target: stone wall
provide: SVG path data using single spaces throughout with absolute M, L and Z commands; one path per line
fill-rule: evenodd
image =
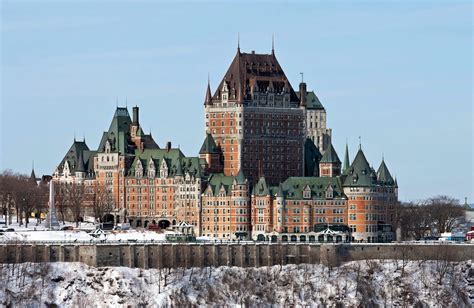
M 474 245 L 464 244 L 460 245 L 446 244 L 346 244 L 326 245 L 294 243 L 272 243 L 226 244 L 222 243 L 216 244 L 205 243 L 179 244 L 167 243 L 163 244 L 122 244 L 118 245 L 108 244 L 86 245 L 75 244 L 61 245 L 31 244 L 6 244 L 0 245 L 0 263 L 45 262 L 82 262 L 92 266 L 102 267 L 107 266 L 120 266 L 146 268 L 161 268 L 223 266 L 254 267 L 264 266 L 307 263 L 312 264 L 321 263 L 334 266 L 349 261 L 367 259 L 434 259 L 460 261 L 474 258 Z

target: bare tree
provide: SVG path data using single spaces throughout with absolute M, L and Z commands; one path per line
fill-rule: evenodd
M 17 175 L 16 175 L 10 170 L 4 170 L 0 175 L 0 207 L 1 213 L 5 218 L 6 224 L 11 224 L 12 222 L 13 209 L 15 205 L 14 202 L 14 191 L 15 183 Z
M 429 210 L 429 216 L 433 224 L 433 226 L 439 233 L 450 232 L 454 228 L 456 221 L 464 216 L 465 212 L 463 208 L 460 204 L 458 200 L 447 196 L 437 196 L 429 199 L 425 202 L 426 206 Z
M 103 223 L 103 217 L 111 212 L 114 208 L 114 200 L 112 195 L 110 191 L 104 186 L 99 186 L 94 190 L 93 207 L 94 215 L 96 220 Z
M 77 228 L 79 226 L 79 222 L 81 219 L 82 214 L 84 210 L 83 205 L 85 198 L 85 192 L 84 185 L 77 183 L 73 183 L 65 186 L 66 188 L 66 197 L 67 203 L 72 213 Z
M 58 210 L 60 215 L 60 219 L 62 220 L 63 224 L 65 224 L 65 220 L 68 209 L 67 190 L 67 184 L 61 183 L 57 184 L 55 184 L 56 188 L 55 189 L 55 206 L 57 210 Z

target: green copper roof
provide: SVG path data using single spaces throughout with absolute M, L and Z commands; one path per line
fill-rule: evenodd
M 307 109 L 320 109 L 324 110 L 324 108 L 322 104 L 319 99 L 314 92 L 315 91 L 308 91 L 306 97 L 306 103 Z M 295 92 L 299 100 L 300 96 L 300 92 L 298 91 L 299 92 Z
M 310 190 L 312 199 L 326 199 L 326 192 L 331 186 L 332 190 L 333 198 L 340 198 L 345 197 L 343 193 L 340 177 L 290 177 L 284 183 L 283 181 L 282 189 L 287 199 L 303 199 L 303 192 L 308 189 Z
M 304 146 L 305 172 L 305 176 L 318 176 L 319 174 L 319 163 L 322 157 L 322 156 L 319 150 L 315 145 L 313 141 L 309 138 L 306 138 Z
M 118 152 L 122 154 L 129 153 L 133 153 L 134 148 L 134 144 L 130 141 L 130 125 L 132 121 L 128 112 L 127 108 L 117 107 L 114 116 L 112 120 L 108 131 L 103 134 L 98 150 L 100 152 L 104 152 L 107 139 L 111 146 L 111 152 Z
M 382 160 L 381 164 L 379 167 L 376 174 L 377 176 L 377 180 L 383 185 L 394 185 L 395 183 L 383 159 Z
M 359 187 L 367 187 L 376 185 L 377 181 L 376 176 L 371 176 L 372 170 L 362 150 L 360 148 L 353 162 L 348 171 L 347 176 L 344 182 L 344 186 Z
M 205 139 L 199 152 L 200 154 L 215 153 L 219 153 L 219 150 L 212 135 L 208 133 L 207 133 Z
M 346 143 L 344 159 L 344 163 L 342 173 L 343 175 L 347 175 L 347 173 L 350 167 L 349 158 L 348 144 Z
M 246 184 L 246 179 L 242 169 L 240 169 L 236 177 L 235 176 L 236 183 L 240 185 L 241 184 Z
M 147 149 L 143 150 L 135 150 L 133 162 L 128 169 L 127 176 L 134 176 L 137 163 L 140 161 L 143 168 L 144 177 L 147 173 L 150 159 L 151 159 L 156 170 L 156 176 L 159 176 L 159 170 L 163 161 L 164 160 L 168 169 L 168 173 L 169 177 L 189 174 L 197 177 L 201 177 L 201 165 L 198 157 L 185 157 L 183 153 L 178 149 L 170 149 L 169 151 L 165 149 Z
M 225 176 L 224 174 L 220 173 L 218 174 L 212 174 L 209 179 L 208 182 L 208 187 L 210 186 L 214 195 L 218 195 L 221 188 L 222 187 L 224 187 L 227 196 L 228 195 L 230 194 L 231 187 L 233 183 L 234 177 L 232 176 Z
M 260 177 L 257 183 L 254 187 L 252 193 L 252 195 L 261 196 L 265 196 L 270 195 L 270 191 L 268 186 L 264 177 Z
M 330 144 L 328 148 L 325 152 L 320 162 L 325 163 L 336 163 L 340 164 L 341 162 L 332 144 Z

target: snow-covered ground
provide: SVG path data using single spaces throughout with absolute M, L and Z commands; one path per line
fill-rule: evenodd
M 434 261 L 409 261 L 403 269 L 402 261 L 364 261 L 352 262 L 331 269 L 322 265 L 294 265 L 253 268 L 222 267 L 218 268 L 148 270 L 119 267 L 111 268 L 93 268 L 80 263 L 67 263 L 0 265 L 0 306 L 47 306 L 53 304 L 63 307 L 77 306 L 82 307 L 96 306 L 100 307 L 151 306 L 243 306 L 280 307 L 284 306 L 305 307 L 327 306 L 356 307 L 360 306 L 411 307 L 472 307 L 474 295 L 474 267 L 471 261 L 457 263 L 442 263 Z

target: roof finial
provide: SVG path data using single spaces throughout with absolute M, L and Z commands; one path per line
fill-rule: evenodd
M 116 108 L 118 108 L 118 97 L 116 97 Z
M 126 96 L 126 109 L 128 106 L 128 98 Z
M 274 55 L 274 34 L 272 34 L 272 55 Z
M 32 170 L 34 170 L 34 160 L 32 160 Z
M 382 161 L 384 161 L 384 152 L 382 152 Z
M 300 72 L 301 78 L 301 83 L 305 82 L 303 81 L 304 77 L 304 73 L 302 72 Z
M 361 151 L 361 136 L 357 137 L 359 138 L 359 148 Z
M 83 132 L 83 142 L 85 142 L 85 132 Z
M 74 131 L 74 142 L 76 142 L 76 133 Z
M 240 52 L 240 33 L 238 33 L 238 47 L 237 50 L 239 54 Z

